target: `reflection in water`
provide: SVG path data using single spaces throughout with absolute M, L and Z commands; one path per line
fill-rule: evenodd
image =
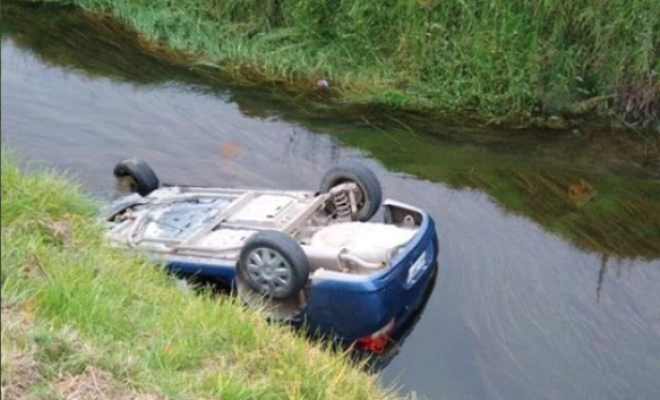
M 386 368 L 399 353 L 403 347 L 405 342 L 411 334 L 420 320 L 435 289 L 438 276 L 438 269 L 436 264 L 435 270 L 420 304 L 414 311 L 409 320 L 397 331 L 392 334 L 389 346 L 382 352 L 374 354 L 367 354 L 355 352 L 355 356 L 359 359 L 366 359 L 366 365 L 371 372 L 378 372 Z
M 606 255 L 603 255 L 601 259 L 601 266 L 598 275 L 598 279 L 596 289 L 596 295 L 597 301 L 599 304 L 604 279 L 607 273 L 608 258 L 610 258 Z
M 413 152 L 415 161 L 409 161 L 410 156 L 400 153 L 385 153 L 386 145 L 396 149 L 397 139 L 401 140 L 403 133 L 390 132 L 390 137 L 378 138 L 372 134 L 354 131 L 341 136 L 346 143 L 370 150 L 372 154 L 380 154 L 386 165 L 412 172 L 421 177 L 450 184 L 454 187 L 475 187 L 486 191 L 500 204 L 512 212 L 528 216 L 549 230 L 572 240 L 581 247 L 597 252 L 627 257 L 641 256 L 651 258 L 660 256 L 660 207 L 654 199 L 660 198 L 660 185 L 650 178 L 640 178 L 624 175 L 602 174 L 592 170 L 573 167 L 555 166 L 544 161 L 538 162 L 532 155 L 519 156 L 508 154 L 493 154 L 482 148 L 460 149 L 434 144 L 431 137 L 418 142 L 408 141 L 406 146 Z M 417 162 L 418 158 L 426 161 Z
M 14 148 L 24 160 L 69 170 L 97 195 L 107 198 L 113 187 L 111 168 L 117 160 L 133 154 L 146 157 L 166 181 L 225 186 L 260 186 L 286 188 L 315 188 L 322 173 L 340 158 L 358 158 L 370 165 L 381 178 L 386 196 L 413 203 L 429 211 L 437 221 L 441 245 L 440 278 L 425 310 L 396 357 L 387 359 L 381 375 L 386 384 L 396 382 L 431 398 L 492 399 L 660 399 L 660 290 L 660 261 L 657 171 L 648 158 L 656 144 L 612 134 L 596 141 L 589 135 L 530 134 L 446 128 L 414 116 L 386 115 L 361 110 L 332 115 L 320 105 L 265 90 L 229 88 L 216 79 L 208 83 L 202 70 L 192 73 L 176 63 L 164 63 L 134 47 L 131 36 L 100 20 L 90 24 L 76 12 L 31 11 L 2 4 L 2 145 Z
M 595 134 L 587 131 L 566 136 L 558 133 L 533 134 L 529 132 L 504 134 L 472 129 L 447 129 L 411 115 L 404 120 L 391 115 L 347 109 L 344 120 L 323 110 L 321 104 L 283 96 L 267 90 L 233 88 L 230 92 L 211 71 L 196 67 L 193 73 L 180 61 L 168 54 L 146 52 L 137 46 L 134 35 L 118 28 L 108 20 L 96 20 L 73 11 L 55 12 L 47 7 L 37 7 L 27 16 L 24 7 L 3 6 L 3 35 L 20 30 L 21 34 L 12 36 L 17 45 L 31 49 L 46 63 L 80 70 L 88 76 L 103 76 L 136 84 L 150 85 L 177 82 L 192 85 L 196 91 L 221 94 L 237 104 L 243 116 L 274 117 L 295 121 L 315 130 L 328 131 L 344 143 L 366 150 L 390 168 L 456 187 L 471 187 L 485 191 L 509 211 L 530 217 L 550 231 L 570 239 L 585 249 L 615 256 L 652 258 L 660 256 L 660 208 L 656 199 L 660 198 L 660 151 L 660 137 L 649 137 L 643 140 L 620 132 Z M 224 157 L 238 157 L 238 141 L 220 144 L 220 154 Z M 186 115 L 189 111 L 181 104 L 177 111 Z M 67 40 L 52 40 L 58 35 L 67 35 Z M 45 23 L 34 24 L 35 18 Z M 295 129 L 290 140 L 294 142 Z

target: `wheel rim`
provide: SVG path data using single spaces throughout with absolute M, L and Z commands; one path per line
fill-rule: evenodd
M 134 178 L 128 175 L 117 177 L 116 184 L 116 188 L 120 194 L 124 194 L 135 193 L 138 191 L 138 185 Z
M 293 282 L 292 269 L 288 261 L 280 254 L 276 251 L 265 247 L 252 250 L 249 254 L 247 260 L 247 272 L 250 278 L 261 290 L 265 294 L 272 296 L 284 293 L 290 288 Z
M 139 185 L 137 181 L 134 177 L 130 176 L 126 176 L 125 178 L 130 190 L 133 192 L 137 192 L 139 188 Z

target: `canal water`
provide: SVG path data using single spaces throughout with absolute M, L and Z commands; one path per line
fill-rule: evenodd
M 441 247 L 439 276 L 424 313 L 396 354 L 379 373 L 383 382 L 430 399 L 660 399 L 660 192 L 657 137 L 585 130 L 566 132 L 491 131 L 451 125 L 417 116 L 364 110 L 332 112 L 309 96 L 284 95 L 280 89 L 233 87 L 204 70 L 166 61 L 137 48 L 133 36 L 103 21 L 89 19 L 72 10 L 28 9 L 2 5 L 2 147 L 11 149 L 26 168 L 47 167 L 67 171 L 103 202 L 113 196 L 114 184 L 111 171 L 115 162 L 133 154 L 148 160 L 166 182 L 235 187 L 251 186 L 290 189 L 316 189 L 323 172 L 339 160 L 355 159 L 370 165 L 381 179 L 385 196 L 413 204 L 429 211 L 437 222 Z

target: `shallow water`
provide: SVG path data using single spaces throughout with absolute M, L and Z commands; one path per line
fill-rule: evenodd
M 441 246 L 439 279 L 423 314 L 399 353 L 381 373 L 383 381 L 431 398 L 456 399 L 660 399 L 660 243 L 660 185 L 654 162 L 656 143 L 603 133 L 561 134 L 483 131 L 431 124 L 418 117 L 364 113 L 336 116 L 294 96 L 281 96 L 268 89 L 241 89 L 205 79 L 202 73 L 159 61 L 124 42 L 130 36 L 100 24 L 90 25 L 74 13 L 37 10 L 19 12 L 3 6 L 2 75 L 2 146 L 15 151 L 24 165 L 41 165 L 69 171 L 100 199 L 109 200 L 114 190 L 111 170 L 116 161 L 131 154 L 147 158 L 165 181 L 237 187 L 254 186 L 294 189 L 316 188 L 324 171 L 339 160 L 353 158 L 368 164 L 380 176 L 386 196 L 428 209 L 437 222 Z M 58 26 L 57 36 L 39 31 L 39 18 L 48 18 L 50 31 Z

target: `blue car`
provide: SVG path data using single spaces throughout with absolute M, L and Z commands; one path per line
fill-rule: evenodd
M 102 217 L 108 222 L 107 239 L 117 246 L 136 247 L 164 261 L 167 269 L 176 274 L 223 282 L 233 289 L 246 305 L 263 309 L 269 318 L 305 327 L 313 334 L 332 337 L 366 351 L 378 352 L 387 348 L 392 336 L 405 325 L 424 300 L 437 269 L 438 242 L 433 219 L 423 210 L 392 200 L 382 201 L 381 187 L 375 174 L 361 163 L 346 162 L 330 169 L 322 178 L 318 192 L 298 191 L 235 189 L 182 186 L 162 186 L 155 172 L 145 161 L 133 158 L 122 161 L 115 166 L 114 175 L 131 189 L 131 193 L 117 200 Z M 385 215 L 382 222 L 371 221 L 382 206 Z

